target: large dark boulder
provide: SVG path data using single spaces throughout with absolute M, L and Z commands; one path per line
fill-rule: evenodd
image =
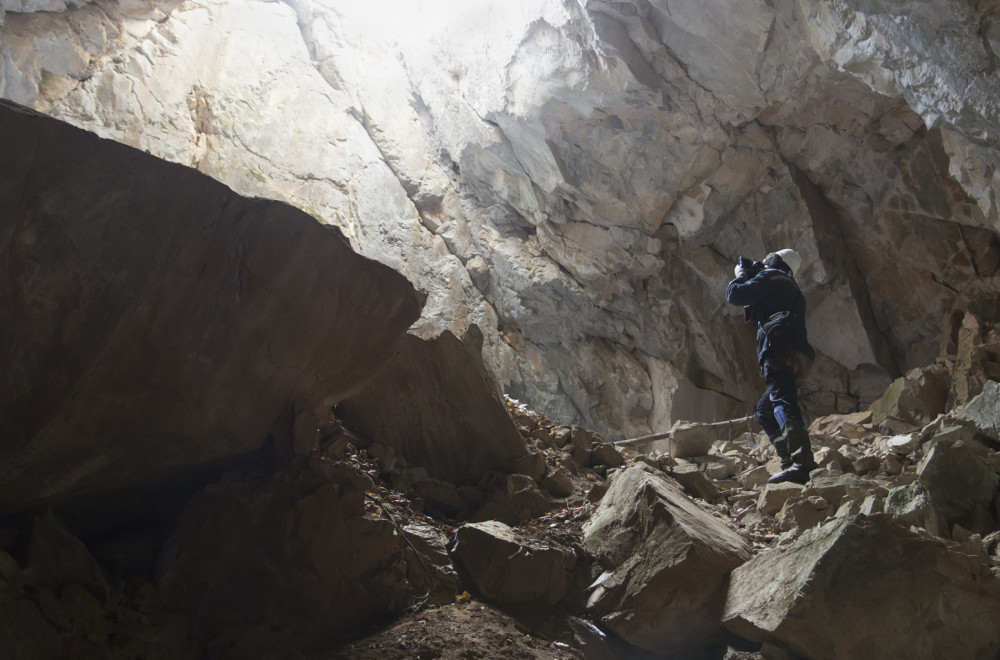
M 476 326 L 470 326 L 463 341 L 448 331 L 429 341 L 410 334 L 398 343 L 391 357 L 360 393 L 338 405 L 338 413 L 350 427 L 379 442 L 391 447 L 410 464 L 423 467 L 434 478 L 455 483 L 478 483 L 486 471 L 513 469 L 514 460 L 527 455 L 527 448 L 504 404 L 497 386 L 482 362 L 482 334 Z
M 605 570 L 595 582 L 586 608 L 606 627 L 634 646 L 673 658 L 716 658 L 725 650 L 726 635 L 720 620 L 729 574 L 749 558 L 751 550 L 741 538 L 713 514 L 686 495 L 680 485 L 665 474 L 643 463 L 619 471 L 610 479 L 609 488 L 583 530 L 585 544 Z
M 378 506 L 376 483 L 348 465 L 313 455 L 296 459 L 287 467 L 264 481 L 234 475 L 197 493 L 180 517 L 174 533 L 164 547 L 157 571 L 157 583 L 165 605 L 188 615 L 200 631 L 211 637 L 229 627 L 242 630 L 264 623 L 276 630 L 286 629 L 305 639 L 350 635 L 373 622 L 397 616 L 422 597 L 437 602 L 450 602 L 461 590 L 446 551 L 444 534 L 427 525 L 401 525 L 386 508 Z
M 419 315 L 422 299 L 401 275 L 354 252 L 340 232 L 283 203 L 242 197 L 207 176 L 5 102 L 0 104 L 0 293 L 0 455 L 0 508 L 12 509 L 69 492 L 133 483 L 171 468 L 259 450 L 279 419 L 286 438 L 294 425 L 307 436 L 333 404 L 355 392 L 380 365 L 394 342 Z

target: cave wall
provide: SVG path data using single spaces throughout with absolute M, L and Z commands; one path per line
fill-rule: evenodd
M 558 419 L 583 423 L 615 438 L 662 430 L 676 419 L 709 419 L 746 414 L 759 392 L 750 331 L 722 296 L 736 258 L 793 245 L 805 258 L 799 279 L 809 300 L 809 331 L 820 356 L 803 394 L 810 411 L 853 410 L 879 396 L 890 379 L 936 356 L 944 318 L 957 307 L 995 314 L 997 209 L 998 13 L 989 5 L 946 0 L 898 5 L 858 0 L 705 1 L 400 3 L 373 16 L 359 3 L 312 0 L 25 1 L 2 4 L 0 96 L 215 177 L 240 193 L 285 201 L 342 230 L 357 250 L 398 270 L 429 296 L 413 332 L 427 338 L 476 324 L 484 330 L 484 356 L 505 391 Z

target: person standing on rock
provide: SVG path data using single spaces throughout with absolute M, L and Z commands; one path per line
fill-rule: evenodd
M 762 262 L 750 261 L 741 256 L 735 270 L 735 278 L 728 285 L 727 302 L 744 307 L 747 321 L 757 323 L 757 351 L 758 363 L 766 384 L 766 390 L 756 406 L 756 417 L 781 458 L 781 471 L 770 478 L 769 483 L 793 482 L 803 484 L 808 481 L 810 471 L 816 467 L 804 421 L 798 403 L 798 381 L 808 370 L 815 358 L 815 351 L 808 342 L 805 322 L 806 302 L 792 275 L 801 266 L 801 257 L 793 249 L 783 249 L 766 256 Z

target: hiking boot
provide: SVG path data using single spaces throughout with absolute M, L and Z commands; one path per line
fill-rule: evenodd
M 799 467 L 804 469 L 808 472 L 817 467 L 811 450 L 810 439 L 803 421 L 799 419 L 787 420 L 783 430 L 783 434 L 787 441 L 793 467 Z
M 789 449 L 786 434 L 783 433 L 770 440 L 776 451 L 780 459 L 781 470 L 786 470 L 791 467 L 793 463 Z
M 801 466 L 797 466 L 793 466 L 783 470 L 769 478 L 767 483 L 774 484 L 786 482 L 791 482 L 803 485 L 809 481 L 811 470 Z
M 788 420 L 783 428 L 782 435 L 772 441 L 782 460 L 782 470 L 768 479 L 768 483 L 775 483 L 792 482 L 804 485 L 809 479 L 809 473 L 817 467 L 812 454 L 808 433 L 802 420 Z M 785 462 L 785 455 L 782 451 L 787 452 L 788 458 L 788 466 Z

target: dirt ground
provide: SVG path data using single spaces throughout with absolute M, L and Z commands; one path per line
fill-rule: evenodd
M 328 658 L 334 660 L 663 660 L 662 656 L 649 654 L 613 638 L 609 638 L 580 620 L 576 620 L 573 629 L 546 629 L 545 614 L 524 612 L 516 616 L 470 598 L 465 602 L 430 608 L 397 619 L 385 628 L 366 637 L 344 645 Z M 740 651 L 730 648 L 723 660 L 762 660 L 763 656 L 757 652 Z
M 525 659 L 577 660 L 585 656 L 569 647 L 567 643 L 548 640 L 532 635 L 526 626 L 512 616 L 484 603 L 471 600 L 424 610 L 397 620 L 384 629 L 370 636 L 343 646 L 331 658 L 339 660 L 451 660 L 510 660 Z

